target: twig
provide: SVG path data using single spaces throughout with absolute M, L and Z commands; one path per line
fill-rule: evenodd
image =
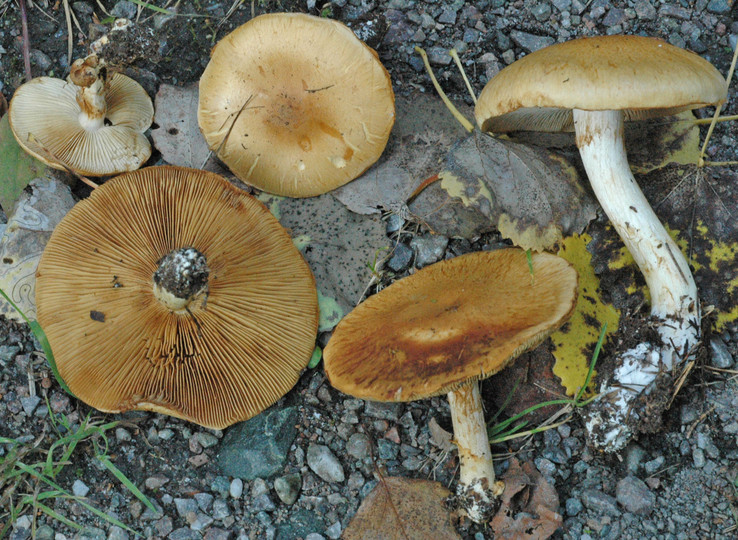
M 64 6 L 66 24 L 68 37 L 67 41 L 68 65 L 72 65 L 73 43 L 73 31 L 71 19 L 71 10 L 69 6 L 68 0 L 64 0 L 63 4 Z
M 32 80 L 32 75 L 30 61 L 30 51 L 28 27 L 26 0 L 18 0 L 20 5 L 22 29 L 22 33 L 23 45 L 22 44 L 23 53 L 24 67 L 27 81 Z

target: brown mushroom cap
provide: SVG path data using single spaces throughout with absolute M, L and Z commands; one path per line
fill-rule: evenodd
M 19 144 L 25 151 L 52 167 L 59 169 L 65 169 L 57 160 L 61 160 L 67 167 L 83 175 L 96 176 L 109 175 L 138 169 L 151 156 L 151 147 L 143 132 L 150 126 L 153 119 L 153 106 L 149 97 L 140 85 L 125 75 L 114 73 L 109 77 L 104 93 L 107 109 L 104 116 L 111 124 L 94 128 L 85 127 L 81 121 L 82 110 L 77 100 L 78 86 L 67 81 L 48 77 L 35 78 L 17 89 L 10 103 L 9 119 L 12 130 Z
M 111 412 L 140 409 L 165 413 L 217 429 L 258 414 L 293 387 L 314 349 L 318 320 L 317 294 L 313 275 L 286 231 L 261 203 L 213 173 L 174 167 L 151 167 L 117 177 L 103 185 L 73 208 L 54 231 L 38 266 L 36 290 L 38 320 L 47 334 L 62 378 L 80 399 L 101 410 Z M 194 248 L 207 262 L 205 287 L 185 306 L 172 307 L 158 299 L 153 280 L 163 258 L 181 248 Z
M 366 399 L 385 401 L 411 401 L 449 392 L 467 382 L 483 379 L 501 370 L 520 353 L 538 343 L 564 322 L 573 311 L 577 295 L 577 273 L 566 260 L 547 253 L 532 254 L 533 273 L 531 277 L 525 252 L 519 249 L 504 249 L 491 252 L 475 252 L 431 265 L 387 287 L 358 306 L 339 323 L 324 351 L 325 369 L 332 385 L 346 394 Z
M 358 39 L 349 28 L 334 20 L 295 13 L 279 13 L 258 16 L 235 30 L 218 43 L 200 81 L 198 119 L 201 130 L 210 147 L 240 179 L 270 193 L 295 197 L 315 196 L 330 191 L 356 178 L 377 160 L 385 147 L 394 121 L 394 97 L 389 76 L 375 52 Z
M 637 36 L 615 35 L 575 39 L 540 49 L 509 65 L 492 78 L 482 91 L 475 107 L 476 121 L 483 131 L 496 132 L 523 130 L 558 131 L 572 128 L 572 109 L 591 110 L 624 110 L 626 119 L 641 119 L 676 114 L 681 111 L 724 102 L 727 94 L 727 82 L 714 66 L 696 54 L 674 46 L 660 39 Z

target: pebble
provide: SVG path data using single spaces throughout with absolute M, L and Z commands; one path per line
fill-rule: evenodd
M 108 531 L 107 540 L 129 540 L 130 536 L 126 530 L 118 526 L 112 525 Z
M 412 260 L 414 251 L 404 243 L 400 242 L 395 246 L 391 256 L 387 262 L 386 265 L 389 269 L 395 272 L 400 272 L 408 268 Z
M 189 514 L 195 514 L 198 510 L 198 505 L 194 499 L 175 498 L 174 502 L 177 512 L 179 516 L 186 519 Z
M 137 13 L 137 6 L 133 3 L 127 0 L 121 0 L 115 4 L 110 12 L 110 15 L 117 18 L 121 18 L 134 19 Z
M 194 498 L 199 508 L 204 512 L 210 512 L 215 497 L 211 494 L 206 492 L 200 492 L 193 495 L 193 499 Z
M 155 490 L 159 489 L 169 482 L 169 478 L 162 474 L 158 474 L 147 478 L 144 483 L 146 488 L 150 490 Z
M 442 259 L 449 241 L 445 236 L 429 234 L 415 237 L 410 241 L 410 246 L 416 254 L 415 265 L 419 269 L 434 263 Z
M 711 353 L 710 362 L 713 367 L 721 369 L 728 369 L 732 367 L 734 360 L 724 341 L 718 336 L 713 335 L 710 339 L 710 345 Z
M 226 500 L 220 499 L 215 499 L 213 503 L 212 510 L 212 515 L 214 519 L 218 520 L 222 520 L 231 515 L 229 506 Z
M 583 510 L 583 506 L 582 502 L 578 499 L 573 497 L 571 497 L 566 500 L 565 504 L 566 512 L 568 516 L 575 516 L 579 514 Z
M 229 489 L 229 493 L 232 498 L 236 499 L 240 498 L 243 493 L 243 486 L 244 488 L 243 482 L 240 478 L 236 478 L 231 481 L 230 487 Z
M 584 489 L 581 495 L 581 500 L 584 506 L 593 511 L 599 514 L 603 514 L 609 516 L 618 516 L 622 514 L 617 507 L 617 500 L 613 497 L 595 489 Z
M 650 515 L 654 509 L 656 501 L 656 496 L 652 493 L 644 482 L 635 476 L 629 475 L 618 482 L 616 486 L 616 496 L 617 502 L 623 506 L 629 512 L 641 515 Z
M 302 484 L 302 479 L 301 474 L 293 473 L 278 477 L 274 481 L 274 488 L 279 499 L 285 504 L 290 505 L 294 504 L 298 497 Z
M 72 487 L 72 491 L 75 496 L 84 497 L 90 492 L 90 488 L 82 481 L 78 479 L 74 481 Z
M 336 457 L 327 446 L 315 444 L 310 444 L 307 453 L 307 463 L 311 470 L 321 478 L 327 482 L 343 482 L 345 478 L 343 467 Z
M 38 396 L 30 396 L 21 398 L 21 405 L 24 411 L 28 416 L 32 415 L 36 408 L 39 404 L 41 402 L 41 398 Z
M 363 460 L 370 456 L 371 442 L 367 435 L 360 433 L 354 433 L 349 439 L 346 444 L 346 450 L 349 455 L 359 460 Z
M 514 43 L 524 50 L 529 53 L 553 44 L 555 42 L 554 38 L 546 36 L 540 36 L 517 30 L 512 30 L 510 33 L 510 37 Z

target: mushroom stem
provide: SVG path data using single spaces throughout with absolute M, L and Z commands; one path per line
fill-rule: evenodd
M 499 505 L 498 497 L 504 489 L 504 484 L 500 481 L 496 482 L 490 446 L 478 382 L 472 381 L 447 394 L 450 408 L 453 426 L 455 443 L 458 448 L 460 463 L 460 477 L 457 487 L 457 495 L 460 505 L 464 509 L 471 520 L 478 523 L 488 522 L 494 515 Z
M 593 111 L 573 110 L 576 142 L 593 189 L 601 205 L 643 274 L 650 292 L 652 317 L 657 321 L 660 343 L 642 343 L 621 355 L 611 380 L 603 383 L 600 389 L 602 397 L 587 410 L 587 427 L 592 442 L 606 451 L 616 451 L 626 444 L 643 419 L 644 410 L 635 406 L 635 399 L 648 393 L 660 373 L 669 373 L 687 358 L 700 336 L 700 312 L 696 286 L 686 259 L 661 223 L 638 186 L 628 164 L 623 138 L 623 119 L 621 111 Z
M 79 121 L 82 127 L 89 131 L 94 131 L 103 127 L 107 108 L 105 93 L 104 69 L 96 55 L 91 55 L 86 58 L 75 60 L 70 69 L 69 80 L 78 87 L 76 99 L 81 111 L 79 115 Z

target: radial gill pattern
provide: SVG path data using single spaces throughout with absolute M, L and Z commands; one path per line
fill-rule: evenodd
M 38 268 L 36 296 L 39 322 L 47 333 L 62 377 L 78 397 L 102 411 L 151 410 L 172 415 L 218 429 L 254 416 L 285 394 L 294 384 L 311 356 L 317 331 L 318 311 L 314 277 L 285 230 L 261 203 L 214 174 L 182 168 L 154 167 L 123 175 L 103 185 L 72 209 L 53 233 Z M 210 270 L 208 289 L 184 309 L 172 312 L 154 298 L 152 278 L 161 258 L 173 250 L 192 246 L 205 256 Z

